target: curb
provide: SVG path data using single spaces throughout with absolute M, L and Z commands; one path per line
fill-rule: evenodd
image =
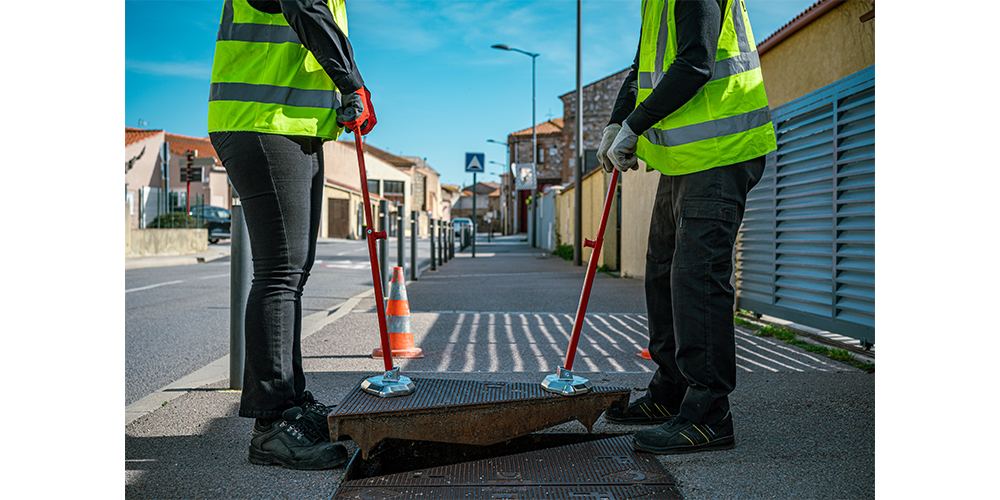
M 208 262 L 221 258 L 226 257 L 230 255 L 230 247 L 222 247 L 216 250 L 212 250 L 193 254 L 177 255 L 161 255 L 125 257 L 125 270 L 134 269 L 197 264 Z
M 125 425 L 127 426 L 139 418 L 152 412 L 173 400 L 191 391 L 203 386 L 219 382 L 230 378 L 230 358 L 228 354 L 213 361 L 201 368 L 125 407 Z M 314 313 L 302 319 L 302 340 L 349 313 L 361 300 L 374 294 L 374 290 L 369 290 L 353 296 L 349 299 L 326 310 Z

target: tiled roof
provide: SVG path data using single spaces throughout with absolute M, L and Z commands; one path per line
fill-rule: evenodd
M 163 130 L 149 130 L 130 127 L 125 127 L 125 146 L 141 141 L 158 134 L 163 133 Z
M 169 144 L 171 155 L 184 156 L 187 150 L 195 150 L 198 152 L 197 157 L 201 158 L 210 157 L 215 157 L 217 166 L 221 164 L 209 138 L 199 138 L 169 133 L 165 133 L 165 139 Z
M 563 118 L 555 118 L 542 123 L 538 124 L 536 134 L 542 134 L 561 133 L 563 129 Z M 516 135 L 514 136 L 525 135 L 532 136 L 532 128 L 530 127 L 523 130 L 517 131 L 509 135 Z
M 499 191 L 500 184 L 492 182 L 485 181 L 479 182 L 475 185 L 476 187 L 477 194 L 484 194 L 491 195 L 494 193 L 498 193 Z M 465 193 L 472 194 L 473 190 L 473 186 L 468 186 L 462 191 Z

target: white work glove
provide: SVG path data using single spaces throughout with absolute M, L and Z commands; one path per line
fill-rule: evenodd
M 608 156 L 608 153 L 614 140 L 621 129 L 620 125 L 611 124 L 604 128 L 602 140 L 597 153 L 597 157 L 600 164 L 607 173 L 611 173 L 614 168 L 614 166 Z
M 637 147 L 638 137 L 630 128 L 626 122 L 624 122 L 621 129 L 615 138 L 608 153 L 608 156 L 615 167 L 624 173 L 629 170 L 638 169 L 638 161 L 635 155 Z

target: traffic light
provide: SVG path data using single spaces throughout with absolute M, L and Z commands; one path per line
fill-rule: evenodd
M 186 165 L 181 170 L 181 182 L 198 182 L 202 181 L 202 168 L 196 168 L 193 166 L 194 160 L 197 155 L 197 150 L 186 150 Z

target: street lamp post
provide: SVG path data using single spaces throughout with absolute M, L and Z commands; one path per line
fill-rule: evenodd
M 517 52 L 532 57 L 532 144 L 533 148 L 532 153 L 532 163 L 536 170 L 536 187 L 532 189 L 531 206 L 531 231 L 529 237 L 530 246 L 535 247 L 535 234 L 537 230 L 535 218 L 536 214 L 535 199 L 537 192 L 537 134 L 535 116 L 535 60 L 540 54 L 525 51 L 502 44 L 494 44 L 490 48 Z

